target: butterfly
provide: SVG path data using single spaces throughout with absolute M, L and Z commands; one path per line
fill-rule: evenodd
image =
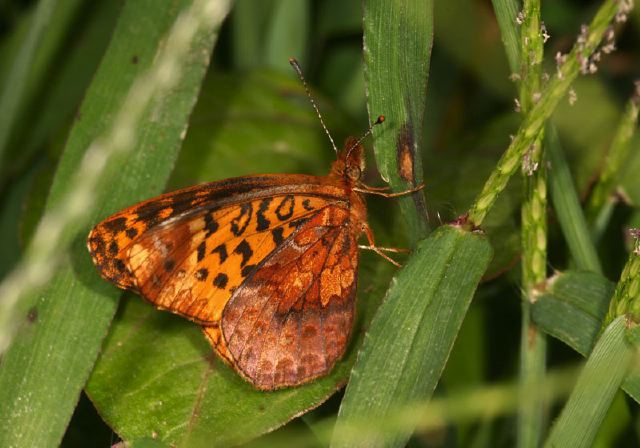
M 118 287 L 139 294 L 158 308 L 180 315 L 200 325 L 216 353 L 239 374 L 259 390 L 270 390 L 303 384 L 329 373 L 346 350 L 354 321 L 358 263 L 358 239 L 364 232 L 372 249 L 389 259 L 374 243 L 373 234 L 368 225 L 364 193 L 394 196 L 405 193 L 385 194 L 380 188 L 368 187 L 361 180 L 364 164 L 362 140 L 350 137 L 326 176 L 291 174 L 250 175 L 194 186 L 158 196 L 127 208 L 107 218 L 92 229 L 88 237 L 88 250 L 101 276 Z

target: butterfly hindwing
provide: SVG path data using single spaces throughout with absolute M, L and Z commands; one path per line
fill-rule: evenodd
M 328 373 L 345 351 L 353 322 L 358 258 L 356 239 L 358 231 L 349 225 L 349 211 L 339 206 L 332 205 L 325 208 L 308 221 L 262 262 L 258 269 L 239 286 L 224 308 L 220 328 L 205 328 L 205 332 L 223 358 L 231 358 L 235 368 L 251 381 L 257 388 L 268 390 L 278 387 L 303 383 Z

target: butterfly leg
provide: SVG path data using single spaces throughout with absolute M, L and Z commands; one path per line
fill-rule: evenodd
M 361 248 L 365 248 L 369 250 L 373 250 L 375 252 L 383 258 L 391 263 L 397 267 L 401 267 L 401 265 L 397 262 L 384 253 L 386 251 L 399 253 L 401 250 L 390 248 L 381 248 L 376 246 L 372 229 L 365 223 L 363 226 L 363 230 L 366 236 L 370 246 L 360 246 Z
M 362 183 L 360 183 L 360 187 L 364 190 L 371 191 L 388 191 L 391 187 L 387 185 L 388 186 L 375 187 L 377 186 L 372 186 Z
M 409 249 L 401 248 L 382 247 L 376 246 L 375 250 L 376 249 L 380 251 L 386 252 L 397 253 L 409 253 L 410 251 Z M 361 249 L 370 250 L 374 250 L 373 246 L 362 245 L 357 246 Z
M 411 194 L 418 191 L 422 190 L 425 186 L 424 184 L 421 184 L 416 187 L 400 192 L 393 193 L 389 193 L 385 192 L 383 188 L 375 187 L 371 187 L 364 185 L 361 187 L 356 187 L 352 190 L 362 193 L 382 196 L 388 198 L 393 198 Z

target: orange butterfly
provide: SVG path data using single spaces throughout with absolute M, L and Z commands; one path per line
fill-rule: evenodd
M 372 249 L 389 259 L 374 243 L 372 233 L 367 224 L 364 192 L 394 196 L 364 185 L 360 179 L 364 166 L 363 149 L 359 140 L 349 138 L 327 176 L 269 174 L 239 177 L 191 187 L 165 194 L 130 207 L 102 221 L 88 235 L 88 248 L 101 276 L 117 286 L 140 294 L 158 308 L 181 315 L 199 324 L 218 355 L 258 389 L 267 390 L 303 384 L 328 373 L 345 352 L 353 324 L 358 266 L 358 238 L 364 231 Z

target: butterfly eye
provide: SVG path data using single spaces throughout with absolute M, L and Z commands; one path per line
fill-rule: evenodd
M 345 172 L 348 177 L 353 180 L 359 180 L 361 175 L 361 171 L 359 167 L 358 166 L 350 165 L 351 166 L 347 166 Z

